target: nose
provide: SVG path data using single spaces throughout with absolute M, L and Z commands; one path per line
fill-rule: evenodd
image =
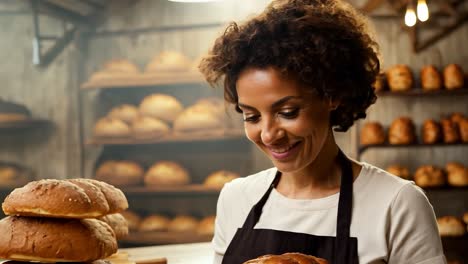
M 285 132 L 283 128 L 273 120 L 268 120 L 266 121 L 265 121 L 261 128 L 261 138 L 262 142 L 266 145 L 272 145 L 280 139 L 284 137 L 285 136 Z

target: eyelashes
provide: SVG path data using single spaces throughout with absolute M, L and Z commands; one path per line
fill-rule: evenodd
M 280 117 L 287 119 L 292 119 L 296 118 L 299 114 L 299 108 L 294 108 L 296 109 L 290 109 L 278 112 L 277 115 Z M 246 122 L 255 123 L 259 121 L 260 117 L 260 115 L 247 115 L 249 116 L 244 115 L 243 121 Z

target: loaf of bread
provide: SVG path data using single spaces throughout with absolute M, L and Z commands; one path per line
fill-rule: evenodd
M 134 212 L 127 210 L 120 212 L 120 214 L 126 219 L 128 226 L 129 230 L 138 230 L 141 222 L 141 219 L 139 215 Z
M 443 118 L 442 120 L 441 118 L 441 123 L 443 134 L 443 141 L 446 143 L 455 143 L 459 141 L 460 140 L 460 136 L 459 132 L 458 125 L 451 120 L 450 118 Z
M 442 131 L 440 126 L 436 121 L 432 119 L 427 119 L 429 120 L 424 121 L 422 128 L 422 137 L 423 143 L 428 144 L 433 144 L 437 143 L 441 141 L 443 136 Z
M 132 161 L 124 160 L 120 161 L 108 160 L 99 165 L 96 171 L 95 176 L 97 180 L 103 181 L 116 186 L 128 186 L 139 185 L 143 183 L 144 171 L 142 167 L 137 163 Z
M 191 216 L 185 215 L 179 215 L 177 216 L 171 220 L 168 226 L 168 231 L 173 232 L 196 232 L 199 221 L 195 218 Z
M 329 264 L 325 259 L 319 258 L 312 256 L 299 253 L 286 253 L 281 255 L 265 255 L 252 260 L 247 261 L 242 264 Z
M 401 117 L 394 120 L 391 125 L 389 129 L 389 144 L 399 145 L 410 144 L 416 142 L 415 127 L 413 121 L 407 117 Z
M 431 165 L 426 165 L 419 167 L 416 171 L 414 175 L 414 180 L 417 185 L 423 188 L 438 187 L 442 186 L 446 183 L 445 175 L 441 169 L 435 166 Z
M 456 162 L 450 162 L 446 164 L 447 178 L 447 180 L 449 185 L 459 187 L 468 186 L 468 168 L 466 168 L 463 164 Z
M 220 118 L 223 118 L 225 109 L 224 102 L 222 99 L 215 97 L 206 97 L 198 100 L 196 102 L 192 107 L 197 107 L 204 108 L 209 111 L 211 111 L 217 116 Z
M 368 145 L 381 144 L 385 143 L 385 131 L 382 125 L 378 122 L 369 122 L 365 124 L 361 130 L 360 136 L 360 140 L 362 145 Z
M 174 132 L 185 133 L 208 132 L 215 130 L 214 131 L 221 129 L 224 126 L 218 115 L 207 107 L 193 106 L 195 107 L 190 107 L 185 110 L 178 116 L 174 122 Z
M 454 64 L 448 64 L 444 69 L 443 73 L 444 81 L 444 85 L 446 89 L 450 90 L 463 88 L 464 84 L 464 78 L 463 71 L 460 65 Z
M 212 235 L 214 234 L 215 224 L 215 218 L 217 218 L 213 215 L 214 216 L 208 216 L 202 219 L 199 223 L 197 227 L 197 233 L 203 235 Z
M 153 186 L 158 186 L 181 185 L 188 184 L 190 181 L 189 172 L 188 174 L 187 170 L 180 165 L 174 162 L 170 161 L 160 161 L 151 166 L 146 173 L 144 177 L 144 181 L 146 185 Z
M 168 217 L 161 215 L 156 214 L 152 214 L 144 218 L 141 222 L 139 227 L 139 231 L 145 232 L 146 231 L 167 231 L 170 223 L 171 221 Z
M 131 134 L 130 128 L 128 124 L 127 124 L 123 121 L 122 120 L 110 117 L 105 117 L 98 120 L 94 127 L 94 136 L 98 137 L 109 138 L 116 138 L 129 137 Z
M 438 227 L 440 236 L 449 236 L 451 237 L 462 236 L 466 233 L 465 227 L 462 221 L 456 217 L 452 216 L 445 216 L 437 219 Z
M 163 51 L 151 60 L 147 65 L 145 69 L 146 73 L 155 73 L 174 72 L 189 71 L 191 66 L 191 62 L 189 59 L 179 52 L 171 51 Z
M 217 188 L 221 188 L 223 187 L 225 183 L 229 182 L 239 177 L 240 176 L 236 173 L 224 170 L 219 170 L 221 171 L 216 171 L 207 176 L 205 180 L 204 181 L 204 185 L 210 187 Z
M 411 176 L 409 171 L 408 168 L 400 165 L 395 164 L 397 165 L 391 165 L 386 169 L 387 171 L 388 172 L 394 175 L 404 179 L 410 179 Z
M 128 104 L 124 104 L 116 106 L 109 111 L 108 116 L 112 118 L 118 119 L 125 122 L 129 125 L 139 114 L 138 109 L 136 106 Z
M 115 234 L 117 239 L 119 239 L 123 238 L 128 235 L 129 229 L 127 221 L 120 213 L 116 213 L 114 214 L 109 214 L 99 218 L 99 220 L 103 221 L 109 225 L 111 227 Z
M 0 122 L 10 122 L 23 121 L 29 119 L 31 116 L 31 112 L 24 106 L 20 104 L 15 103 L 6 101 L 1 98 L 0 99 Z
M 392 67 L 387 70 L 386 75 L 388 82 L 389 87 L 391 91 L 399 92 L 400 91 L 405 91 L 410 90 L 413 86 L 413 76 L 410 68 L 406 65 L 403 65 L 399 64 L 401 65 L 396 65 Z
M 156 118 L 164 121 L 170 123 L 172 123 L 183 110 L 182 104 L 174 97 L 169 95 L 156 93 L 146 96 L 139 105 L 139 109 L 140 113 L 144 116 L 148 116 Z
M 433 65 L 428 65 L 422 68 L 420 78 L 421 76 L 421 85 L 423 90 L 440 90 L 442 87 L 442 79 L 440 74 L 436 67 Z
M 73 179 L 76 181 L 87 181 L 92 183 L 96 186 L 100 188 L 106 198 L 107 201 L 109 205 L 109 210 L 108 214 L 116 213 L 120 213 L 128 208 L 128 202 L 123 192 L 119 189 L 107 183 L 100 181 L 92 179 Z
M 133 120 L 131 128 L 134 137 L 138 139 L 156 139 L 168 134 L 170 130 L 169 126 L 163 121 L 153 117 L 147 116 L 140 116 Z
M 105 258 L 117 252 L 117 242 L 113 230 L 105 223 L 96 219 L 55 219 L 51 218 L 17 217 L 11 216 L 5 218 L 0 221 L 0 258 L 23 261 L 50 262 L 87 262 Z
M 103 65 L 102 69 L 92 74 L 90 78 L 90 82 L 105 80 L 122 77 L 138 76 L 140 72 L 137 66 L 128 60 L 124 59 L 114 59 L 107 62 Z
M 449 117 L 452 122 L 457 124 L 457 125 L 465 119 L 465 115 L 463 113 L 459 112 L 455 112 L 451 113 Z

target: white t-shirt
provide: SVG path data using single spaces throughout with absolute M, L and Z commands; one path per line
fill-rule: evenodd
M 442 264 L 446 263 L 433 209 L 423 191 L 412 182 L 401 179 L 367 163 L 359 163 L 363 166 L 359 175 L 353 184 L 353 205 L 350 235 L 358 238 L 358 249 L 359 263 L 364 264 L 390 263 L 395 264 Z M 304 233 L 322 236 L 336 236 L 336 222 L 339 193 L 324 198 L 307 200 L 289 199 L 273 189 L 265 205 L 261 216 L 255 228 L 260 228 Z M 265 193 L 273 180 L 276 173 L 276 168 L 272 168 L 253 175 L 235 180 L 225 185 L 221 192 L 218 202 L 214 237 L 212 243 L 215 253 L 214 263 L 221 263 L 224 254 L 238 228 L 242 226 L 251 209 Z

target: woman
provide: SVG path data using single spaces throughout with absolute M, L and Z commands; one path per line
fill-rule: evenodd
M 216 42 L 211 52 L 201 63 L 201 71 L 213 86 L 223 77 L 226 100 L 235 105 L 237 111 L 243 114 L 246 135 L 274 163 L 275 167 L 232 182 L 224 186 L 219 198 L 214 240 L 215 263 L 238 264 L 265 254 L 279 254 L 287 252 L 300 252 L 324 258 L 331 263 L 445 263 L 443 252 L 433 209 L 422 191 L 411 182 L 400 179 L 374 166 L 349 159 L 341 152 L 334 139 L 333 131 L 347 131 L 355 120 L 366 117 L 365 110 L 377 100 L 372 86 L 380 69 L 376 44 L 367 31 L 365 21 L 349 6 L 336 0 L 278 0 L 271 3 L 263 13 L 240 26 L 233 22 Z

